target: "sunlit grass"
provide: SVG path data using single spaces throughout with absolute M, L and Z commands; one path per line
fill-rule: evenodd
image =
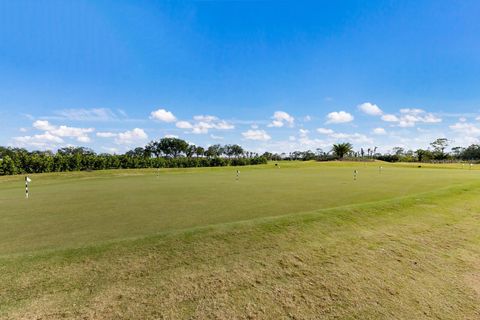
M 124 318 L 329 318 L 474 319 L 480 316 L 480 175 L 473 170 L 451 170 L 383 164 L 384 170 L 380 173 L 378 163 L 337 163 L 281 163 L 280 170 L 272 166 L 241 168 L 241 181 L 235 182 L 234 168 L 164 170 L 157 179 L 153 170 L 117 171 L 33 176 L 32 199 L 26 201 L 21 194 L 21 177 L 1 182 L 0 203 L 11 208 L 2 214 L 1 244 L 0 269 L 0 316 L 7 318 Z M 351 175 L 354 168 L 359 169 L 359 179 L 354 182 Z

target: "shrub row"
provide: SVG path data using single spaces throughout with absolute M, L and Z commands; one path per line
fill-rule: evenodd
M 126 155 L 85 155 L 81 154 L 65 155 L 57 154 L 53 155 L 43 154 L 32 154 L 25 153 L 21 154 L 7 155 L 0 160 L 0 175 L 9 175 L 31 173 L 64 172 L 69 171 L 96 170 L 130 168 L 177 168 L 200 167 L 238 166 L 262 164 L 268 163 L 266 157 L 239 158 L 208 157 L 182 157 L 172 158 L 160 157 L 158 158 L 134 157 Z

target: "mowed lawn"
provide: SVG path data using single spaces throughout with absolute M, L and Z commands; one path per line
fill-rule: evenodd
M 236 180 L 236 168 L 162 169 L 158 172 L 154 170 L 129 170 L 32 175 L 33 181 L 30 188 L 30 199 L 25 200 L 23 176 L 0 178 L 0 254 L 12 254 L 47 249 L 72 248 L 104 242 L 214 224 L 299 213 L 315 210 L 395 198 L 479 180 L 480 172 L 473 170 L 454 170 L 393 166 L 382 163 L 286 163 L 277 168 L 272 164 L 264 166 L 240 167 L 240 180 Z M 358 169 L 358 180 L 353 182 L 353 172 Z M 384 167 L 380 173 L 379 166 Z
M 279 170 L 272 165 L 241 168 L 240 181 L 235 181 L 235 168 L 161 170 L 158 178 L 154 170 L 107 171 L 33 176 L 32 197 L 28 201 L 23 198 L 22 177 L 3 177 L 0 189 L 1 220 L 0 239 L 0 319 L 374 319 L 480 319 L 480 172 L 475 168 L 462 170 L 459 165 L 432 166 L 374 163 L 282 163 Z M 353 181 L 353 169 L 359 170 L 358 181 Z

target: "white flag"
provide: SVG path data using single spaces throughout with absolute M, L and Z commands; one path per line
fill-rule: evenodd
M 31 180 L 27 175 L 26 180 L 26 182 L 29 183 L 31 182 Z

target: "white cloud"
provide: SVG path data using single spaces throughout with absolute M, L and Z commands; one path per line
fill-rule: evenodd
M 217 117 L 209 115 L 197 115 L 193 117 L 193 122 L 187 121 L 180 121 L 176 122 L 176 127 L 183 129 L 191 129 L 190 133 L 197 134 L 207 134 L 210 129 L 223 130 L 230 130 L 236 128 L 233 124 L 225 120 L 222 120 Z
M 211 134 L 210 137 L 211 138 L 215 140 L 223 140 L 224 138 L 224 137 Z
M 84 128 L 70 127 L 63 125 L 60 126 L 53 129 L 49 130 L 52 134 L 62 137 L 73 137 L 79 139 L 85 139 L 87 133 L 90 133 L 94 131 L 94 128 Z
M 191 132 L 195 134 L 204 134 L 208 133 L 208 130 L 214 127 L 213 126 L 211 123 L 203 122 L 204 121 L 196 123 L 192 128 L 192 130 Z
M 327 141 L 323 141 L 323 143 L 331 143 L 335 142 L 339 140 L 344 140 L 352 142 L 361 143 L 373 143 L 372 139 L 367 136 L 363 134 L 357 133 L 343 133 L 335 132 L 334 130 L 325 128 L 318 128 L 317 131 L 321 134 L 326 135 L 326 136 L 331 139 Z
M 344 111 L 340 111 L 338 112 L 332 112 L 327 115 L 327 123 L 345 123 L 353 121 L 354 117 L 349 113 Z
M 381 117 L 381 118 L 383 121 L 390 122 L 395 122 L 399 121 L 399 118 L 396 116 L 392 114 L 386 114 Z
M 331 137 L 338 140 L 344 140 L 353 142 L 358 143 L 373 143 L 372 139 L 363 134 L 357 133 L 350 134 L 344 133 L 334 133 L 329 136 Z
M 272 127 L 282 127 L 285 125 L 292 127 L 294 123 L 294 117 L 283 111 L 276 111 L 272 117 L 272 122 L 267 126 Z
M 416 108 L 402 108 L 401 110 L 400 108 L 400 113 L 405 114 L 415 115 L 419 115 L 425 112 L 424 110 Z
M 139 128 L 134 128 L 133 130 L 122 132 L 117 134 L 115 141 L 118 144 L 127 145 L 138 142 L 148 139 L 148 136 L 144 130 Z
M 304 137 L 301 137 L 297 140 L 301 147 L 304 148 L 316 148 L 324 145 L 324 141 L 319 139 L 311 139 L 311 138 L 307 136 L 302 136 Z
M 96 136 L 103 138 L 115 138 L 114 141 L 116 144 L 123 145 L 128 145 L 144 141 L 149 138 L 144 130 L 139 128 L 135 128 L 124 132 L 117 133 L 111 132 L 97 132 Z
M 458 122 L 453 125 L 449 126 L 452 130 L 458 133 L 471 137 L 478 137 L 480 134 L 480 128 L 473 124 L 464 122 Z
M 360 104 L 358 107 L 361 111 L 369 115 L 378 116 L 382 115 L 383 113 L 383 111 L 375 104 L 373 104 L 369 102 L 367 102 Z
M 215 129 L 222 130 L 227 130 L 234 129 L 234 126 L 231 124 L 223 120 L 220 121 L 212 124 Z
M 114 137 L 118 134 L 110 132 L 109 132 L 98 132 L 97 131 L 96 136 L 103 138 L 109 138 Z
M 79 136 L 77 140 L 80 142 L 84 143 L 88 143 L 92 140 L 87 136 L 81 136 L 80 138 Z
M 16 145 L 25 147 L 29 146 L 39 148 L 53 148 L 56 144 L 63 143 L 63 139 L 48 132 L 31 136 L 27 136 L 15 137 L 13 139 Z
M 78 109 L 67 109 L 56 111 L 55 114 L 59 117 L 55 117 L 57 118 L 76 121 L 108 121 L 116 119 L 119 117 L 115 112 L 110 109 L 106 108 L 96 108 L 88 109 L 80 108 Z M 126 117 L 125 111 L 120 111 L 118 112 L 121 116 Z
M 309 130 L 305 129 L 299 129 L 299 135 L 302 136 L 307 136 L 309 132 Z
M 415 108 L 404 108 L 400 110 L 400 115 L 398 116 L 390 114 L 383 115 L 381 118 L 383 121 L 389 122 L 393 122 L 397 123 L 397 126 L 402 127 L 414 127 L 418 123 L 438 123 L 442 121 L 442 119 L 438 117 L 431 113 L 427 113 L 427 112 L 421 109 Z
M 423 122 L 428 123 L 438 123 L 442 121 L 442 119 L 430 113 L 426 115 L 419 121 Z
M 263 130 L 249 130 L 245 132 L 242 132 L 242 134 L 245 139 L 252 140 L 267 141 L 271 139 L 271 137 Z
M 168 138 L 180 138 L 176 135 L 170 134 L 167 134 L 163 137 Z
M 321 134 L 328 134 L 326 135 L 331 134 L 335 132 L 331 129 L 325 128 L 317 128 L 317 132 L 319 132 Z
M 282 121 L 277 120 L 273 120 L 268 126 L 269 127 L 282 127 L 284 125 Z
M 164 109 L 159 109 L 152 112 L 151 111 L 150 118 L 153 119 L 158 120 L 164 122 L 171 123 L 169 122 L 174 122 L 176 121 L 176 117 L 173 114 L 173 113 Z
M 37 120 L 33 123 L 33 127 L 40 130 L 45 131 L 47 131 L 55 129 L 55 127 L 50 124 L 49 121 L 45 120 Z
M 441 122 L 442 120 L 430 113 L 426 113 L 426 112 L 420 109 L 400 109 L 401 114 L 400 118 L 398 122 L 398 126 L 403 127 L 411 127 L 415 126 L 417 122 L 424 123 L 434 123 Z
M 36 120 L 33 124 L 33 128 L 44 131 L 54 136 L 60 137 L 75 138 L 80 142 L 90 142 L 90 138 L 88 137 L 88 133 L 91 133 L 96 129 L 92 128 L 85 128 L 71 127 L 64 125 L 56 126 L 51 124 L 46 120 Z
M 178 128 L 185 129 L 190 129 L 192 128 L 192 124 L 190 122 L 186 121 L 180 121 L 176 122 L 176 124 L 177 129 Z
M 18 141 L 27 142 L 31 141 L 35 141 L 52 142 L 61 143 L 64 141 L 60 137 L 53 135 L 48 132 L 47 132 L 43 134 L 39 134 L 32 136 L 28 136 L 18 137 L 14 138 Z
M 399 110 L 400 114 L 399 116 L 391 114 L 383 114 L 383 112 L 377 105 L 367 102 L 358 106 L 359 110 L 367 114 L 375 116 L 381 116 L 382 121 L 391 122 L 396 122 L 399 127 L 412 127 L 419 123 L 434 123 L 441 122 L 441 119 L 431 113 L 428 113 L 421 109 L 415 108 L 403 108 Z
M 292 136 L 290 137 L 290 141 L 298 141 L 299 145 L 303 148 L 315 148 L 319 146 L 324 144 L 324 141 L 319 139 L 311 139 L 309 136 L 310 131 L 306 129 L 299 129 L 299 137 L 297 140 L 296 138 Z
M 459 145 L 463 145 L 466 146 L 472 144 L 478 144 L 480 141 L 479 139 L 480 135 L 480 127 L 475 124 L 471 123 L 463 122 L 458 122 L 448 127 L 458 135 L 452 139 Z
M 375 128 L 373 129 L 373 133 L 377 135 L 384 135 L 386 134 L 386 130 L 384 128 L 378 127 L 380 128 Z
M 208 122 L 212 122 L 219 119 L 215 116 L 209 115 L 197 115 L 192 118 L 196 121 Z

